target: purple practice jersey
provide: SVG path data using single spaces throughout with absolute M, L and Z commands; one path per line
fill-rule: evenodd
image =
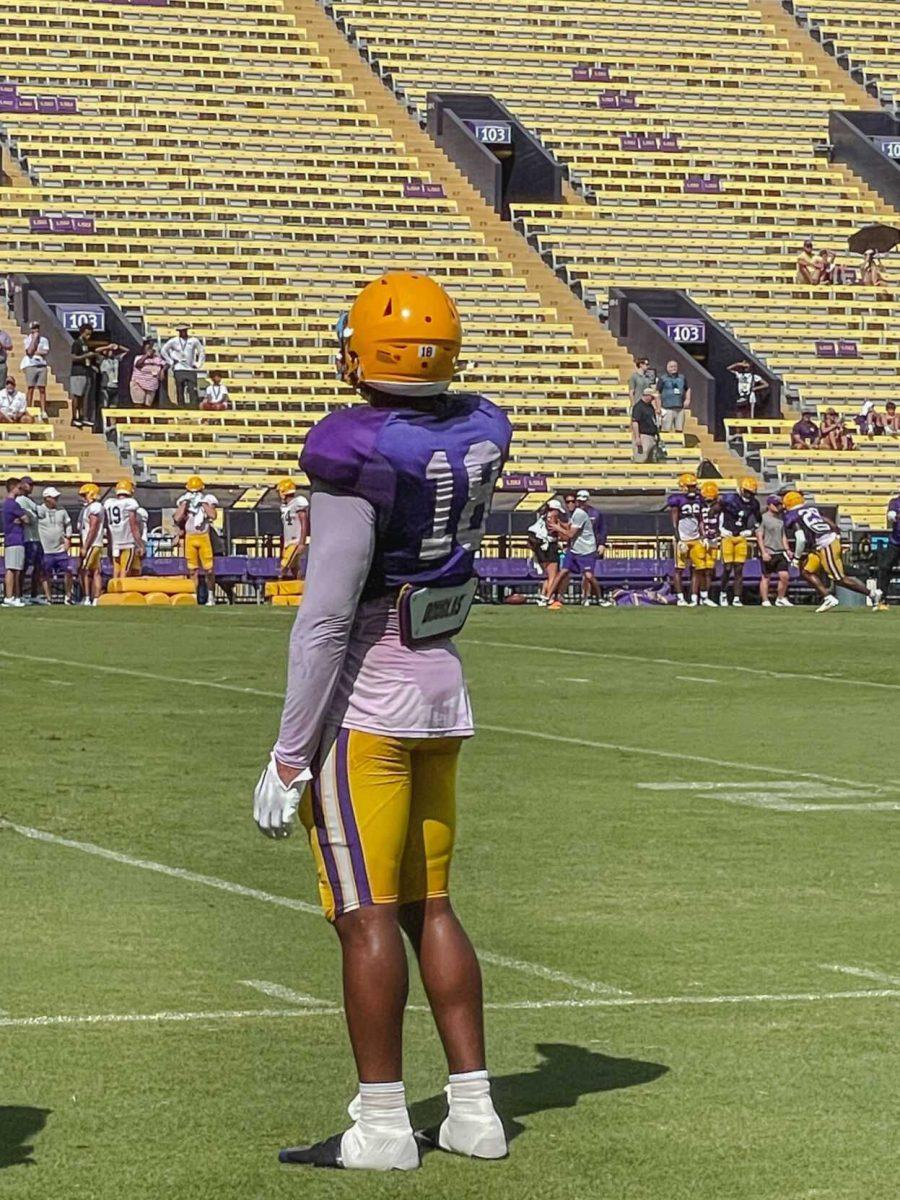
M 23 510 L 14 497 L 7 496 L 3 502 L 3 528 L 5 545 L 11 547 L 25 545 L 25 536 L 23 519 Z
M 448 393 L 426 409 L 360 405 L 334 412 L 310 430 L 299 463 L 312 482 L 366 500 L 375 510 L 377 521 L 375 553 L 362 600 L 387 594 L 405 584 L 456 587 L 471 578 L 475 555 L 484 534 L 494 488 L 508 453 L 512 432 L 509 420 L 497 406 L 478 394 Z
M 887 517 L 890 530 L 889 540 L 892 545 L 900 546 L 900 494 L 889 502 L 887 511 L 888 517 Z
M 723 532 L 730 536 L 736 536 L 745 532 L 752 532 L 761 521 L 761 510 L 759 502 L 754 494 L 747 498 L 736 492 L 728 492 L 720 499 L 721 513 L 721 527 Z
M 699 539 L 700 535 L 699 521 L 702 503 L 699 493 L 676 493 L 670 496 L 667 501 L 668 508 L 678 511 L 677 536 L 680 541 L 691 541 Z
M 718 500 L 710 501 L 703 500 L 701 504 L 701 508 L 699 520 L 701 538 L 708 542 L 717 542 L 720 538 L 720 508 Z

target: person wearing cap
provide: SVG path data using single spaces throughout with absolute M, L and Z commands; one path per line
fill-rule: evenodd
M 187 479 L 186 492 L 178 499 L 173 516 L 174 523 L 184 534 L 186 564 L 189 575 L 194 584 L 195 592 L 199 591 L 199 580 L 201 575 L 205 576 L 208 594 L 206 606 L 215 606 L 215 590 L 214 557 L 210 529 L 217 517 L 218 503 L 216 496 L 206 492 L 204 481 L 196 474 Z
M 25 547 L 25 559 L 22 580 L 24 593 L 25 576 L 31 571 L 30 602 L 36 604 L 47 603 L 40 594 L 43 572 L 43 552 L 38 529 L 39 506 L 32 498 L 34 483 L 32 477 L 24 476 L 20 479 L 18 503 L 25 515 L 26 523 L 24 527 Z M 23 596 L 27 604 L 30 598 Z
M 757 404 L 763 399 L 770 389 L 765 380 L 753 371 L 749 363 L 745 360 L 740 360 L 729 365 L 726 369 L 734 375 L 737 390 L 736 403 L 738 412 L 748 407 L 751 419 L 755 416 Z
M 595 575 L 597 555 L 597 540 L 593 522 L 574 493 L 569 493 L 564 497 L 568 515 L 568 523 L 558 534 L 560 540 L 566 547 L 555 587 L 556 596 L 563 595 L 572 574 L 580 574 L 582 581 L 582 605 L 587 607 L 601 598 Z
M 17 389 L 16 379 L 12 376 L 7 376 L 4 384 L 0 390 L 0 424 L 28 424 L 33 421 L 28 411 L 26 396 Z
M 558 523 L 565 514 L 565 506 L 557 497 L 540 506 L 535 515 L 535 520 L 528 528 L 528 542 L 534 558 L 544 575 L 544 580 L 537 598 L 538 607 L 547 607 L 554 594 L 554 587 L 559 569 L 559 550 Z
M 818 284 L 820 280 L 818 260 L 814 252 L 814 245 L 812 237 L 807 237 L 803 242 L 801 250 L 796 259 L 795 283 L 811 285 Z
M 32 322 L 24 343 L 24 354 L 19 367 L 24 371 L 26 384 L 26 398 L 28 408 L 33 407 L 34 395 L 37 391 L 42 420 L 47 420 L 46 405 L 46 390 L 48 370 L 49 341 L 42 335 L 39 321 Z
M 79 572 L 81 580 L 84 606 L 96 605 L 102 590 L 102 578 L 101 567 L 104 533 L 104 511 L 100 501 L 100 489 L 96 484 L 90 483 L 82 486 L 79 490 L 83 505 L 79 520 L 79 529 L 81 544 L 81 558 Z
M 176 391 L 175 405 L 185 405 L 188 401 L 196 406 L 199 400 L 197 387 L 198 373 L 205 366 L 206 353 L 204 344 L 197 336 L 190 336 L 188 326 L 180 326 L 176 334 L 163 345 L 161 351 L 163 357 L 173 371 Z
M 113 495 L 105 501 L 103 505 L 109 537 L 111 554 L 113 562 L 113 577 L 117 579 L 140 573 L 140 564 L 144 550 L 139 513 L 139 505 L 134 496 L 134 485 L 129 479 L 122 479 L 116 485 Z
M 25 558 L 25 515 L 18 503 L 20 492 L 20 481 L 17 477 L 6 480 L 6 496 L 3 503 L 4 560 L 5 571 L 3 607 L 24 607 L 25 603 L 21 596 L 21 584 Z
M 792 603 L 787 597 L 789 582 L 789 561 L 784 532 L 783 505 L 781 497 L 773 494 L 768 497 L 755 534 L 761 560 L 760 595 L 762 607 L 773 607 L 770 597 L 770 582 L 773 577 L 777 578 L 777 591 L 774 607 L 791 607 Z
M 64 604 L 72 605 L 72 589 L 71 550 L 72 523 L 67 511 L 59 505 L 60 492 L 54 487 L 50 486 L 43 489 L 38 510 L 38 531 L 43 551 L 43 588 L 46 601 L 50 603 L 52 599 L 52 581 L 61 574 L 64 582 Z
M 298 495 L 297 486 L 293 479 L 286 478 L 279 481 L 276 487 L 281 501 L 280 510 L 282 525 L 282 541 L 279 578 L 284 579 L 297 579 L 299 575 L 300 559 L 308 538 L 309 530 L 309 502 L 304 495 Z
M 806 449 L 819 447 L 820 429 L 813 419 L 814 415 L 813 410 L 803 410 L 801 417 L 791 428 L 791 449 Z

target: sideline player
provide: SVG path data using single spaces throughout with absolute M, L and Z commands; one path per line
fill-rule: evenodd
M 204 481 L 198 475 L 192 475 L 187 481 L 185 493 L 178 499 L 173 517 L 174 523 L 184 531 L 186 565 L 196 593 L 199 587 L 199 576 L 205 575 L 208 593 L 205 606 L 216 606 L 215 591 L 214 558 L 211 536 L 209 531 L 217 516 L 218 502 L 215 496 L 205 491 Z
M 698 490 L 697 476 L 692 471 L 680 474 L 677 481 L 679 491 L 669 496 L 667 501 L 675 534 L 675 566 L 673 576 L 673 582 L 677 606 L 685 606 L 687 602 L 684 595 L 683 582 L 683 573 L 691 561 L 692 548 L 700 539 L 699 519 L 701 508 L 701 500 Z
M 91 483 L 83 486 L 78 490 L 84 504 L 79 517 L 79 528 L 81 544 L 81 556 L 79 571 L 83 597 L 82 604 L 86 606 L 96 605 L 102 590 L 102 578 L 101 565 L 104 535 L 104 509 L 99 499 L 101 491 L 96 484 Z
M 824 573 L 832 582 L 866 597 L 870 603 L 874 603 L 874 596 L 863 582 L 846 574 L 842 559 L 842 552 L 838 527 L 822 515 L 818 508 L 806 502 L 801 492 L 789 491 L 783 498 L 786 534 L 793 539 L 795 556 L 803 577 L 823 599 L 816 611 L 822 613 L 840 605 L 834 590 L 829 591 L 820 575 Z
M 701 507 L 698 521 L 700 538 L 691 545 L 690 558 L 692 569 L 692 585 L 691 606 L 701 606 L 716 607 L 716 603 L 711 599 L 709 592 L 718 559 L 721 535 L 720 525 L 721 511 L 718 485 L 712 481 L 705 481 L 700 487 Z
M 134 496 L 134 483 L 124 478 L 116 484 L 114 495 L 105 501 L 104 506 L 110 541 L 110 551 L 113 562 L 113 577 L 119 579 L 138 574 L 144 549 L 139 514 L 139 505 Z
M 896 495 L 888 504 L 886 515 L 886 523 L 889 530 L 888 544 L 883 552 L 879 563 L 875 601 L 878 609 L 884 611 L 888 608 L 886 600 L 893 573 L 900 558 L 900 495 Z
M 722 607 L 728 607 L 727 587 L 732 570 L 734 576 L 732 605 L 736 607 L 743 606 L 743 568 L 750 554 L 751 541 L 761 520 L 762 514 L 757 495 L 758 485 L 756 479 L 748 476 L 738 480 L 738 491 L 724 494 L 720 502 L 721 512 L 720 521 L 722 537 L 721 551 L 723 566 L 719 602 Z
M 286 478 L 279 481 L 276 487 L 281 500 L 282 544 L 280 566 L 280 579 L 298 579 L 300 559 L 308 538 L 309 530 L 309 501 L 303 496 L 297 494 L 297 484 L 291 479 Z
M 424 275 L 397 271 L 368 283 L 338 326 L 338 374 L 369 403 L 333 412 L 309 432 L 300 462 L 312 482 L 310 553 L 304 598 L 292 634 L 286 699 L 277 743 L 254 792 L 254 817 L 264 834 L 285 836 L 299 805 L 316 862 L 322 902 L 342 945 L 346 1018 L 360 1081 L 350 1129 L 313 1146 L 281 1151 L 282 1163 L 381 1170 L 417 1168 L 420 1161 L 402 1083 L 402 1027 L 409 984 L 402 930 L 412 945 L 449 1066 L 449 1113 L 437 1130 L 420 1136 L 442 1149 L 478 1158 L 502 1158 L 507 1152 L 505 1133 L 492 1104 L 485 1056 L 481 973 L 475 952 L 450 903 L 448 877 L 454 842 L 456 771 L 462 741 L 474 732 L 462 666 L 450 639 L 464 624 L 475 589 L 473 564 L 511 437 L 510 421 L 481 395 L 451 391 L 462 333 L 455 305 L 440 285 Z

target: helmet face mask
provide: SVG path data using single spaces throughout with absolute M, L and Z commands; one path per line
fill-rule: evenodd
M 455 305 L 443 288 L 428 276 L 410 272 L 390 272 L 368 284 L 359 295 L 348 313 L 341 314 L 335 328 L 338 344 L 336 367 L 339 378 L 355 389 L 380 395 L 418 399 L 440 395 L 449 388 L 456 372 L 461 343 L 461 325 Z

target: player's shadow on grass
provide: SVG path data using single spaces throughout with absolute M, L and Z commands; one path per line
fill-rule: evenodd
M 581 1096 L 651 1083 L 666 1073 L 669 1068 L 659 1063 L 608 1056 L 577 1045 L 554 1043 L 539 1043 L 536 1047 L 541 1059 L 536 1067 L 528 1071 L 493 1078 L 491 1085 L 493 1099 L 506 1127 L 510 1141 L 526 1130 L 519 1119 L 546 1110 L 573 1107 Z M 442 1093 L 413 1105 L 410 1114 L 414 1129 L 430 1128 L 438 1124 L 446 1113 L 446 1097 Z
M 51 1111 L 27 1106 L 0 1106 L 0 1169 L 18 1165 L 34 1165 L 32 1157 L 33 1146 L 26 1143 L 44 1128 L 47 1117 Z

